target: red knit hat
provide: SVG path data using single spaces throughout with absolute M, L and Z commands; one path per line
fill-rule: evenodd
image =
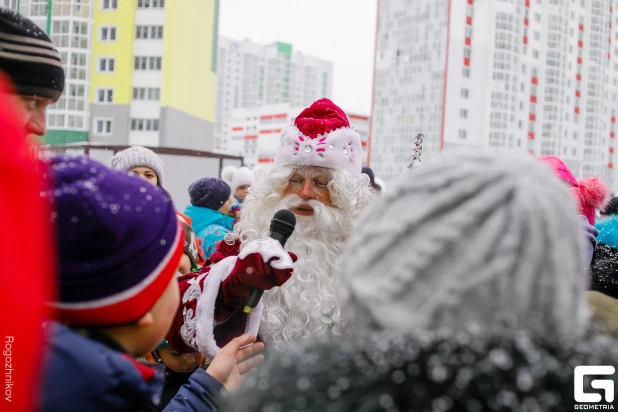
M 555 156 L 543 156 L 538 159 L 552 167 L 557 176 L 569 184 L 572 188 L 579 202 L 581 213 L 585 215 L 591 225 L 595 224 L 595 209 L 603 209 L 610 195 L 610 192 L 601 179 L 595 176 L 578 182 L 566 164 L 559 158 Z
M 311 166 L 323 167 L 346 171 L 357 177 L 361 176 L 362 159 L 362 147 L 359 134 L 351 128 L 344 112 L 329 99 L 323 98 L 313 103 L 310 107 L 305 109 L 296 117 L 294 125 L 284 128 L 281 133 L 281 139 L 274 163 L 282 165 Z

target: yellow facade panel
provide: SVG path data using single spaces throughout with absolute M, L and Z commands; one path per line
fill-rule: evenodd
M 132 86 L 133 54 L 133 46 L 135 31 L 134 23 L 136 4 L 136 0 L 118 0 L 118 10 L 101 10 L 101 0 L 95 0 L 94 19 L 92 42 L 91 88 L 90 99 L 91 103 L 96 101 L 96 90 L 103 87 L 114 89 L 114 104 L 130 104 L 131 100 Z M 100 35 L 102 26 L 116 26 L 116 41 L 110 42 L 101 41 Z M 114 73 L 99 73 L 99 59 L 107 57 L 114 58 Z
M 169 106 L 212 123 L 215 119 L 216 79 L 213 57 L 216 57 L 217 49 L 218 0 L 178 0 L 166 3 L 166 11 L 164 35 L 163 81 L 162 100 L 162 106 Z

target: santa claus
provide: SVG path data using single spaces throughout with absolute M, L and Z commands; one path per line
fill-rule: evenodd
M 335 296 L 338 256 L 358 217 L 374 196 L 368 177 L 361 174 L 362 150 L 359 134 L 350 127 L 345 113 L 328 99 L 320 99 L 299 114 L 292 125 L 282 130 L 279 147 L 273 165 L 260 171 L 245 201 L 235 230 L 222 242 L 200 274 L 191 274 L 180 277 L 181 305 L 167 339 L 180 352 L 198 351 L 213 357 L 227 341 L 243 333 L 258 334 L 267 343 L 275 346 L 311 335 L 340 332 L 342 320 Z M 276 211 L 287 208 L 296 214 L 296 228 L 286 244 L 287 251 L 276 241 L 268 237 L 271 220 Z M 252 288 L 265 290 L 261 301 L 249 316 L 241 311 Z

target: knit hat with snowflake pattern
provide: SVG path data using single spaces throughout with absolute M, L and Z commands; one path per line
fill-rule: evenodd
M 123 171 L 113 170 L 86 157 L 73 157 L 62 155 L 51 159 L 53 188 L 41 194 L 52 199 L 56 210 L 52 218 L 57 228 L 57 245 L 59 265 L 59 300 L 51 304 L 58 312 L 60 322 L 73 326 L 115 326 L 137 321 L 151 309 L 175 276 L 183 249 L 183 231 L 176 215 L 173 203 L 163 190 Z

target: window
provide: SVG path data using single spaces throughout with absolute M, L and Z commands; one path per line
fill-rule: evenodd
M 460 129 L 459 132 L 459 138 L 465 140 L 467 137 L 467 131 L 462 129 Z
M 163 39 L 163 25 L 151 26 L 145 26 L 137 25 L 136 28 L 136 39 Z
M 469 78 L 470 76 L 470 69 L 466 68 L 463 68 L 462 72 L 462 76 L 466 78 Z
M 471 49 L 466 47 L 465 49 L 464 47 L 464 57 L 469 58 L 471 57 Z
M 131 119 L 131 131 L 159 131 L 159 119 Z
M 537 13 L 535 13 L 535 21 L 537 22 L 541 22 L 541 14 Z
M 118 0 L 101 0 L 101 9 L 104 10 L 117 10 L 118 8 Z
M 464 109 L 460 109 L 460 117 L 464 119 L 468 119 L 467 118 L 468 111 Z
M 165 1 L 163 0 L 138 0 L 138 8 L 164 8 L 165 6 Z
M 534 40 L 538 40 L 536 41 L 540 40 L 540 32 L 536 31 L 535 31 L 533 35 Z
M 161 70 L 162 58 L 160 57 L 145 57 L 135 57 L 134 66 L 134 70 L 146 70 L 157 71 Z
M 533 49 L 533 58 L 538 59 L 539 57 L 539 51 L 535 49 L 534 51 Z
M 105 73 L 113 73 L 115 68 L 115 60 L 114 58 L 110 58 L 100 57 L 97 66 L 98 72 Z
M 133 100 L 143 100 L 158 101 L 160 98 L 160 88 L 133 88 Z
M 113 103 L 113 89 L 111 88 L 99 88 L 96 93 L 97 103 Z
M 116 41 L 116 30 L 117 30 L 116 26 L 101 26 L 100 28 L 99 37 L 99 41 L 104 42 L 111 42 Z
M 469 96 L 469 90 L 464 88 L 462 88 L 461 91 L 461 97 L 466 98 L 470 97 Z
M 95 128 L 94 133 L 97 135 L 110 135 L 112 134 L 113 124 L 113 120 L 111 119 L 107 119 L 95 118 L 94 121 Z

